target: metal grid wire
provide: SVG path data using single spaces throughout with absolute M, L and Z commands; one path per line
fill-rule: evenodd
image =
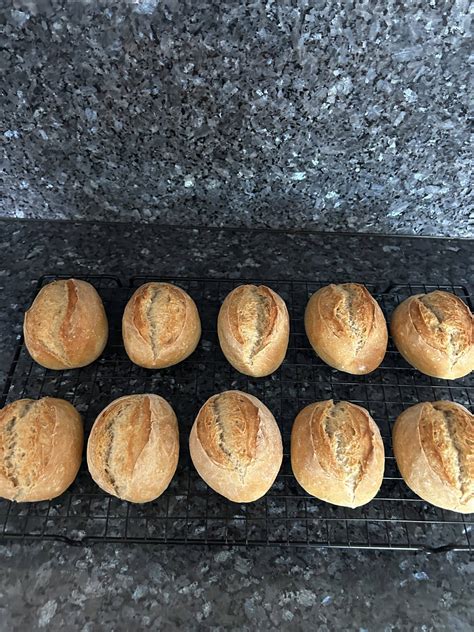
M 78 276 L 91 282 L 102 296 L 109 319 L 110 335 L 108 346 L 99 360 L 86 368 L 64 371 L 50 371 L 32 362 L 20 337 L 0 402 L 0 406 L 19 398 L 61 397 L 76 405 L 84 419 L 86 438 L 97 414 L 114 399 L 125 394 L 151 392 L 166 397 L 177 413 L 180 431 L 180 458 L 176 475 L 164 495 L 149 504 L 135 505 L 104 494 L 91 479 L 84 459 L 77 480 L 61 497 L 47 502 L 16 504 L 0 499 L 0 539 L 62 540 L 74 544 L 108 541 L 113 542 L 231 544 L 238 545 L 286 545 L 367 549 L 440 550 L 472 550 L 474 515 L 463 515 L 436 508 L 420 500 L 406 487 L 396 467 L 391 446 L 391 426 L 403 409 L 420 401 L 451 400 L 472 408 L 474 378 L 468 377 L 455 381 L 438 380 L 424 375 L 410 367 L 395 350 L 391 341 L 383 365 L 369 376 L 352 376 L 332 369 L 316 357 L 304 335 L 303 312 L 309 296 L 326 283 L 294 281 L 264 281 L 286 300 L 291 318 L 291 333 L 287 357 L 277 373 L 257 380 L 237 373 L 226 361 L 218 345 L 216 321 L 219 308 L 227 293 L 239 284 L 253 281 L 195 278 L 136 277 L 124 286 L 115 276 Z M 366 407 L 381 429 L 386 451 L 385 474 L 380 492 L 370 504 L 353 510 L 327 504 L 306 494 L 292 475 L 289 454 L 289 434 L 296 414 L 307 404 L 328 398 L 348 400 Z M 187 442 L 191 425 L 202 403 L 213 394 L 228 389 L 240 389 L 259 397 L 272 411 L 282 431 L 285 455 L 280 473 L 268 494 L 255 503 L 234 504 L 210 490 L 197 474 L 190 461 Z M 131 364 L 124 351 L 120 332 L 123 308 L 136 287 L 149 280 L 168 280 L 187 290 L 198 305 L 204 331 L 196 353 L 180 364 L 163 370 L 147 370 Z M 455 293 L 472 307 L 467 291 L 462 286 L 406 284 L 385 286 L 366 283 L 388 318 L 397 304 L 410 295 L 440 289 Z M 56 278 L 69 278 L 64 275 L 48 275 L 39 280 L 38 288 Z

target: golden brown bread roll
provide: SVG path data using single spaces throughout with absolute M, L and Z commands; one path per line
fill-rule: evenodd
M 378 427 L 365 408 L 343 401 L 335 403 L 331 400 L 314 403 L 304 408 L 297 416 L 292 429 L 291 442 L 291 461 L 294 474 L 301 486 L 310 494 L 331 504 L 354 508 L 365 504 L 374 498 L 381 486 L 384 470 L 384 446 Z
M 94 423 L 88 442 L 87 451 L 87 460 L 90 473 L 97 485 L 110 494 L 135 503 L 146 503 L 159 497 L 168 486 L 177 468 L 179 453 L 179 436 L 176 416 L 172 408 L 164 398 L 153 394 L 140 394 L 124 396 L 112 402 L 101 412 Z
M 375 370 L 383 360 L 387 347 L 388 335 L 386 323 L 381 308 L 363 285 L 351 283 L 337 285 L 331 284 L 320 289 L 311 296 L 305 311 L 305 327 L 308 338 L 314 350 L 323 361 L 336 369 L 352 374 L 366 374 Z
M 61 370 L 86 366 L 98 358 L 106 346 L 108 334 L 108 323 L 102 302 L 96 290 L 90 283 L 81 280 L 69 279 L 53 281 L 41 289 L 30 308 L 25 314 L 24 331 L 25 344 L 32 358 L 39 364 L 49 369 Z
M 411 296 L 400 304 L 393 313 L 391 324 L 391 333 L 398 350 L 409 363 L 423 373 L 434 377 L 446 379 L 457 379 L 470 373 L 474 368 L 474 319 L 468 307 L 460 298 L 451 293 L 438 290 L 430 293 Z
M 393 429 L 393 450 L 400 473 L 408 486 L 425 501 L 447 510 L 463 513 L 474 513 L 474 416 L 462 405 L 448 401 L 438 401 L 417 404 L 403 411 L 397 419 Z
M 288 345 L 289 335 L 289 317 L 285 303 L 281 297 L 266 286 L 243 285 L 234 289 L 225 299 L 221 307 L 218 318 L 218 334 L 221 348 L 229 363 L 241 373 L 255 377 L 260 377 L 268 375 L 276 370 L 284 360 Z
M 150 282 L 139 287 L 132 296 L 126 306 L 123 317 L 122 330 L 125 349 L 132 362 L 143 367 L 153 369 L 169 367 L 182 361 L 196 349 L 201 335 L 201 326 L 197 307 L 189 295 L 179 287 L 168 283 Z
M 279 471 L 283 458 L 281 434 L 273 416 L 266 406 L 255 397 L 239 391 L 225 391 L 210 398 L 201 408 L 191 430 L 189 444 L 192 461 L 201 478 L 214 490 L 234 502 L 252 502 L 263 496 L 271 487 Z
M 73 483 L 81 464 L 84 435 L 81 417 L 74 407 L 65 400 L 46 397 L 40 400 L 24 399 L 18 400 L 0 409 L 0 496 L 17 502 L 31 502 L 52 499 L 62 494 Z

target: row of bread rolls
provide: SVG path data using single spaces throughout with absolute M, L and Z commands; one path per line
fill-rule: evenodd
M 296 416 L 291 435 L 291 463 L 295 477 L 307 493 L 332 504 L 354 508 L 368 503 L 379 492 L 384 472 L 384 447 L 378 427 L 366 409 L 348 402 L 313 402 Z M 159 395 L 146 394 L 121 397 L 107 406 L 95 420 L 87 445 L 87 462 L 92 479 L 106 492 L 125 500 L 142 503 L 154 500 L 167 488 L 177 468 L 179 452 L 178 422 L 171 406 Z M 271 411 L 255 397 L 240 391 L 226 391 L 209 398 L 198 413 L 189 437 L 190 455 L 197 472 L 212 489 L 234 502 L 252 502 L 266 494 L 277 477 L 283 458 L 282 438 Z M 83 444 L 83 430 L 80 416 L 71 404 L 59 399 L 46 398 L 39 400 L 17 400 L 0 411 L 0 496 L 22 502 L 45 500 L 58 496 L 74 481 L 80 466 Z M 453 402 L 420 403 L 407 409 L 397 418 L 393 431 L 393 449 L 399 469 L 408 486 L 423 499 L 439 507 L 464 513 L 474 512 L 474 417 L 467 409 Z
M 34 360 L 51 370 L 81 367 L 97 359 L 105 347 L 108 331 L 106 315 L 100 298 L 95 289 L 87 282 L 71 279 L 55 281 L 42 288 L 25 316 L 24 327 L 25 344 Z M 305 329 L 311 345 L 320 358 L 332 367 L 351 374 L 365 374 L 374 371 L 381 363 L 386 353 L 388 337 L 386 322 L 380 306 L 363 285 L 348 283 L 325 286 L 312 295 L 305 310 Z M 391 325 L 391 332 L 396 346 L 405 359 L 420 371 L 437 378 L 454 379 L 467 375 L 474 369 L 474 319 L 467 305 L 455 295 L 441 290 L 409 297 L 394 310 Z M 149 369 L 165 368 L 182 361 L 196 349 L 201 333 L 201 325 L 197 308 L 191 297 L 183 289 L 168 283 L 150 282 L 138 288 L 128 302 L 123 315 L 122 330 L 125 349 L 132 362 Z M 284 300 L 267 286 L 243 285 L 236 288 L 225 298 L 218 316 L 218 336 L 222 350 L 228 361 L 240 372 L 255 377 L 265 376 L 275 371 L 285 359 L 289 338 L 289 316 Z

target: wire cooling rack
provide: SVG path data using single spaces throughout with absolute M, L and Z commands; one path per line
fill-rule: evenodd
M 108 346 L 99 360 L 85 368 L 58 372 L 45 369 L 32 361 L 20 336 L 0 401 L 0 406 L 19 398 L 61 397 L 76 405 L 85 422 L 86 439 L 96 415 L 112 400 L 125 394 L 151 392 L 166 397 L 177 413 L 180 431 L 180 458 L 176 475 L 166 492 L 157 500 L 140 506 L 104 494 L 90 478 L 84 458 L 77 480 L 61 497 L 47 502 L 17 504 L 0 499 L 0 539 L 62 540 L 75 545 L 96 542 L 189 543 L 248 545 L 286 545 L 370 549 L 432 550 L 472 550 L 474 515 L 461 515 L 434 507 L 418 499 L 401 479 L 394 460 L 390 437 L 393 423 L 403 409 L 420 401 L 452 400 L 471 408 L 474 397 L 474 377 L 451 381 L 429 378 L 410 367 L 395 350 L 391 340 L 383 365 L 369 376 L 353 376 L 331 369 L 316 357 L 305 337 L 303 319 L 304 309 L 310 295 L 325 284 L 296 281 L 265 281 L 287 302 L 291 320 L 291 333 L 287 357 L 279 370 L 269 377 L 256 379 L 241 375 L 228 364 L 219 347 L 216 331 L 217 312 L 226 294 L 236 286 L 253 280 L 229 280 L 202 278 L 135 277 L 125 285 L 117 277 L 75 275 L 92 283 L 102 296 L 109 319 L 110 331 Z M 289 438 L 294 417 L 307 404 L 328 398 L 349 400 L 367 408 L 381 429 L 386 451 L 385 474 L 380 492 L 370 504 L 354 510 L 329 505 L 306 494 L 292 475 L 289 454 Z M 268 494 L 255 503 L 234 504 L 210 490 L 197 474 L 190 461 L 187 441 L 191 425 L 202 403 L 213 394 L 228 389 L 240 389 L 259 397 L 272 411 L 283 433 L 284 459 L 280 473 Z M 146 370 L 129 362 L 121 340 L 121 318 L 125 304 L 136 287 L 150 280 L 172 281 L 189 292 L 198 305 L 204 331 L 196 353 L 180 364 L 163 370 Z M 453 292 L 472 306 L 467 290 L 460 286 L 406 284 L 394 285 L 366 283 L 388 318 L 398 303 L 412 294 L 440 289 Z M 55 278 L 69 278 L 64 275 L 48 275 L 39 280 L 38 289 Z

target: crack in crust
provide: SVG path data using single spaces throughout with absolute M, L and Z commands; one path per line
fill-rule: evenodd
M 138 333 L 151 349 L 154 361 L 156 361 L 163 349 L 174 344 L 182 333 L 186 319 L 186 304 L 185 299 L 180 290 L 168 284 L 156 283 L 148 283 L 137 290 L 134 298 L 133 323 Z
M 259 410 L 249 399 L 240 393 L 230 392 L 225 392 L 209 400 L 199 414 L 197 421 L 197 435 L 202 447 L 211 461 L 216 465 L 225 469 L 236 471 L 241 480 L 245 475 L 246 470 L 256 457 L 258 436 L 260 425 Z
M 233 337 L 242 345 L 246 359 L 252 365 L 256 355 L 262 351 L 269 343 L 276 324 L 278 313 L 278 307 L 270 290 L 264 286 L 245 285 L 234 290 L 229 307 L 229 322 Z
M 104 472 L 106 479 L 114 491 L 118 494 L 120 493 L 119 486 L 115 478 L 111 463 L 111 459 L 114 437 L 114 419 L 109 419 L 106 424 L 104 430 L 105 435 L 110 439 L 103 449 L 104 450 L 103 454 Z
M 15 431 L 15 426 L 17 418 L 14 416 L 6 423 L 1 442 L 2 451 L 0 454 L 3 466 L 1 470 L 2 475 L 8 480 L 9 480 L 16 489 L 20 485 L 16 474 L 16 465 L 14 460 L 17 435 Z
M 358 486 L 362 479 L 372 458 L 374 449 L 374 438 L 367 414 L 355 406 L 343 401 L 336 404 L 330 399 L 323 407 L 316 407 L 312 414 L 310 422 L 310 430 L 313 447 L 321 467 L 330 476 L 343 482 L 353 501 Z
M 56 423 L 56 415 L 45 401 L 19 400 L 0 410 L 0 475 L 11 483 L 17 493 L 23 492 L 32 488 L 37 482 L 42 473 L 48 465 L 52 452 Z
M 149 398 L 145 396 L 139 399 L 119 401 L 107 409 L 100 417 L 95 432 L 95 441 L 94 460 L 102 465 L 103 473 L 107 482 L 118 496 L 126 495 L 128 487 L 132 480 L 135 467 L 140 456 L 149 441 L 153 424 L 151 413 L 151 407 Z
M 448 354 L 451 366 L 455 365 L 462 355 L 468 351 L 473 342 L 473 320 L 469 308 L 457 297 L 451 293 L 438 290 L 416 298 L 412 302 L 410 308 L 410 314 L 414 327 L 427 344 L 441 352 Z
M 337 285 L 331 285 L 326 288 L 320 304 L 321 316 L 331 327 L 335 336 L 342 338 L 349 337 L 352 341 L 358 354 L 366 343 L 374 324 L 375 318 L 375 309 L 374 300 L 364 286 L 358 284 L 348 283 Z
M 447 480 L 449 485 L 458 491 L 462 503 L 469 503 L 474 497 L 474 423 L 472 415 L 448 402 L 439 401 L 432 404 L 427 402 L 423 407 L 419 423 L 419 431 L 421 446 L 431 467 L 442 480 Z
M 72 366 L 64 342 L 71 337 L 72 321 L 77 302 L 77 290 L 73 280 L 57 280 L 47 285 L 40 291 L 27 314 L 30 329 L 35 332 L 34 337 L 34 345 L 41 348 L 66 366 Z M 50 308 L 55 305 L 54 311 Z

